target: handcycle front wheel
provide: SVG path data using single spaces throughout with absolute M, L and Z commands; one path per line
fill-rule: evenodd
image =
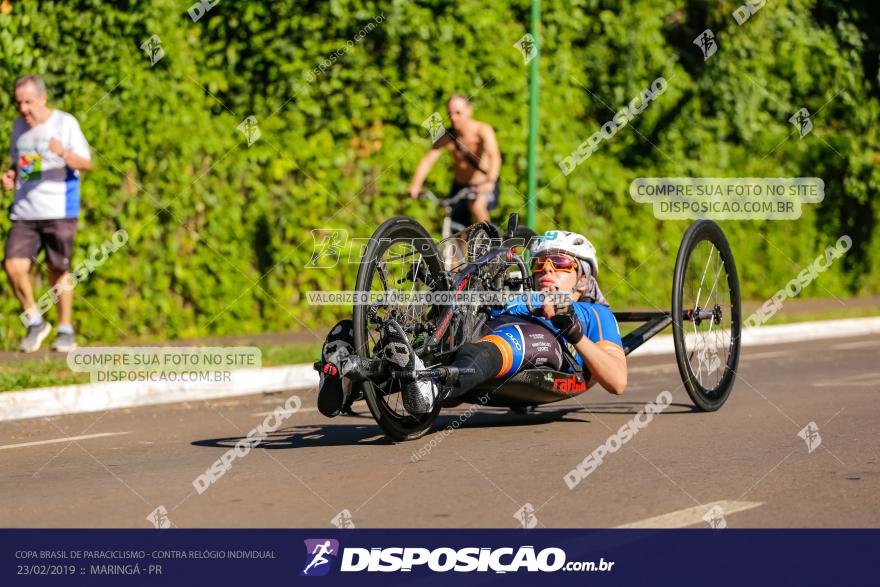
M 444 289 L 445 281 L 439 250 L 427 231 L 415 220 L 402 216 L 389 219 L 376 230 L 366 249 L 359 269 L 355 288 L 358 296 L 396 293 L 421 294 Z M 432 332 L 436 317 L 442 314 L 443 307 L 410 300 L 391 304 L 357 300 L 353 309 L 354 341 L 357 354 L 363 358 L 374 358 L 382 352 L 380 336 L 383 324 L 392 319 L 399 323 L 417 352 L 427 335 Z M 396 441 L 412 440 L 420 437 L 429 431 L 440 410 L 440 401 L 436 402 L 431 413 L 413 417 L 403 406 L 400 382 L 392 379 L 382 383 L 364 382 L 364 396 L 374 418 L 388 437 Z
M 726 237 L 718 224 L 706 219 L 694 222 L 685 233 L 679 249 L 674 272 L 672 303 L 673 337 L 678 368 L 687 392 L 697 408 L 702 411 L 717 411 L 727 400 L 735 382 L 741 346 L 741 306 L 739 282 L 733 255 Z

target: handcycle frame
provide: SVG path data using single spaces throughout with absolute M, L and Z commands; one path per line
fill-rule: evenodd
M 400 216 L 385 221 L 374 233 L 358 272 L 356 291 L 371 291 L 376 276 L 388 286 L 381 276 L 384 254 L 394 242 L 419 242 L 425 245 L 406 256 L 418 254 L 425 259 L 425 273 L 419 273 L 417 265 L 407 279 L 428 285 L 434 291 L 454 292 L 451 302 L 425 307 L 429 312 L 420 323 L 410 321 L 408 328 L 414 350 L 429 368 L 414 372 L 394 371 L 384 357 L 373 353 L 368 332 L 382 328 L 382 322 L 373 321 L 369 307 L 360 305 L 354 308 L 355 350 L 363 364 L 364 396 L 372 414 L 388 436 L 395 440 L 412 440 L 428 432 L 440 409 L 465 402 L 521 409 L 562 400 L 582 394 L 595 382 L 573 357 L 573 348 L 566 352 L 571 372 L 529 367 L 502 381 L 489 381 L 463 395 L 436 403 L 431 413 L 420 416 L 401 413 L 385 399 L 399 393 L 402 383 L 435 376 L 442 385 L 451 386 L 462 371 L 451 362 L 460 345 L 473 341 L 497 305 L 485 304 L 468 313 L 459 309 L 456 300 L 465 289 L 474 285 L 501 291 L 512 285 L 515 294 L 530 291 L 531 272 L 509 241 L 518 231 L 518 217 L 512 215 L 500 247 L 492 241 L 485 253 L 469 241 L 470 262 L 451 270 L 443 269 L 440 251 L 424 227 L 411 218 Z M 710 220 L 697 220 L 687 229 L 680 244 L 673 275 L 671 311 L 630 311 L 612 312 L 619 323 L 642 323 L 621 339 L 626 356 L 666 328 L 672 325 L 676 361 L 685 389 L 699 411 L 715 411 L 725 403 L 735 381 L 741 343 L 741 308 L 739 284 L 732 252 L 721 228 Z M 468 228 L 467 238 L 480 239 L 482 224 Z M 482 267 L 500 258 L 497 268 L 482 272 Z M 512 264 L 521 275 L 507 274 Z M 395 320 L 393 313 L 382 320 Z
M 586 391 L 593 383 L 579 368 L 570 352 L 566 358 L 573 369 L 572 373 L 545 368 L 525 369 L 502 383 L 490 382 L 452 401 L 445 403 L 444 408 L 465 402 L 504 407 L 523 407 L 554 402 L 576 396 Z M 505 264 L 517 264 L 522 275 L 530 275 L 530 270 L 515 250 L 519 242 L 513 245 L 500 244 L 458 271 L 445 271 L 446 287 L 458 297 L 472 280 L 476 279 L 481 268 L 500 257 L 504 257 Z M 622 338 L 624 354 L 630 353 L 672 324 L 671 312 L 661 311 L 621 311 L 613 313 L 618 322 L 626 323 L 643 322 L 640 326 Z M 453 301 L 438 318 L 439 325 L 425 342 L 422 354 L 427 354 L 442 365 L 453 357 L 461 343 L 438 352 L 443 338 L 454 325 L 457 307 Z M 518 285 L 524 285 L 531 279 L 524 277 Z
M 573 373 L 543 368 L 523 369 L 504 382 L 490 382 L 452 401 L 444 403 L 444 408 L 464 403 L 479 403 L 490 406 L 519 408 L 555 402 L 579 395 L 591 387 L 593 382 L 576 368 Z M 640 326 L 622 338 L 624 354 L 628 355 L 672 324 L 671 312 L 661 311 L 621 311 L 612 313 L 619 323 L 643 322 Z M 491 250 L 457 274 L 448 272 L 447 276 L 453 276 L 449 291 L 461 293 L 480 268 L 498 257 L 504 256 L 506 262 L 519 264 L 523 275 L 530 275 L 528 268 L 511 246 L 502 245 Z M 455 305 L 450 305 L 444 312 L 438 328 L 427 341 L 426 346 L 437 345 L 450 327 L 455 315 Z M 458 351 L 458 346 L 435 356 L 442 361 Z M 577 362 L 569 354 L 569 364 L 575 367 Z

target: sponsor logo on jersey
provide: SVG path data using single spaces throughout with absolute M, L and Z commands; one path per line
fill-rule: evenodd
M 555 378 L 553 381 L 553 389 L 565 393 L 575 393 L 585 391 L 587 388 L 587 383 L 586 379 L 582 379 L 579 381 L 577 375 L 573 375 L 563 378 Z

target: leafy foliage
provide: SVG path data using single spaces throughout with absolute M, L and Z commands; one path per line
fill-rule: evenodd
M 76 290 L 76 322 L 85 339 L 107 341 L 296 329 L 326 323 L 346 310 L 307 305 L 304 292 L 352 288 L 357 265 L 345 262 L 333 270 L 307 269 L 315 229 L 347 229 L 349 237 L 368 237 L 383 219 L 404 212 L 439 230 L 438 213 L 401 195 L 429 141 L 421 125 L 453 90 L 473 96 L 477 116 L 495 126 L 505 159 L 499 221 L 525 204 L 528 68 L 513 44 L 528 30 L 528 0 L 435 0 L 376 2 L 361 0 L 242 2 L 223 0 L 193 23 L 184 1 L 158 0 L 149 3 L 77 1 L 12 2 L 12 13 L 0 15 L 0 86 L 10 89 L 16 76 L 33 71 L 46 77 L 54 106 L 75 114 L 92 146 L 95 170 L 84 178 L 77 260 L 121 227 L 129 233 L 129 247 L 116 253 Z M 731 15 L 738 2 L 559 0 L 544 3 L 542 19 L 539 229 L 571 227 L 585 231 L 599 248 L 605 289 L 617 306 L 667 306 L 675 253 L 687 222 L 656 221 L 650 208 L 629 198 L 629 182 L 641 176 L 770 177 L 818 176 L 826 182 L 826 198 L 796 221 L 725 221 L 737 259 L 746 297 L 770 296 L 844 232 L 852 236 L 855 248 L 802 295 L 848 295 L 878 291 L 878 150 L 877 8 L 865 1 L 791 0 L 768 3 L 740 27 Z M 660 75 L 669 82 L 667 91 L 567 177 L 557 164 Z M 0 339 L 8 346 L 19 334 L 18 305 L 9 289 L 0 301 Z M 800 140 L 787 119 L 802 106 L 813 112 L 814 132 Z M 706 28 L 714 30 L 720 50 L 705 63 L 693 39 Z M 261 138 L 249 147 L 237 126 L 248 115 L 257 117 Z M 155 33 L 166 55 L 153 67 L 139 46 Z M 16 116 L 12 94 L 1 92 L 0 124 L 8 129 Z M 429 182 L 436 192 L 444 191 L 452 176 L 439 164 Z M 8 147 L 9 132 L 0 135 L 0 147 Z

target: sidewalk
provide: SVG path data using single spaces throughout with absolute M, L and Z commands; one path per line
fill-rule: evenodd
M 189 346 L 249 346 L 254 345 L 283 346 L 321 344 L 326 333 L 325 329 L 320 331 L 312 331 L 306 330 L 275 333 L 263 333 L 173 340 L 169 341 L 159 341 L 143 339 L 136 339 L 113 343 L 112 345 L 98 341 L 90 341 L 86 346 L 129 346 L 152 347 L 166 346 L 170 347 Z M 0 365 L 20 362 L 24 358 L 57 358 L 64 359 L 65 353 L 53 352 L 49 350 L 49 342 L 54 334 L 54 329 L 52 334 L 39 352 L 25 355 L 15 350 L 7 351 L 0 350 Z

